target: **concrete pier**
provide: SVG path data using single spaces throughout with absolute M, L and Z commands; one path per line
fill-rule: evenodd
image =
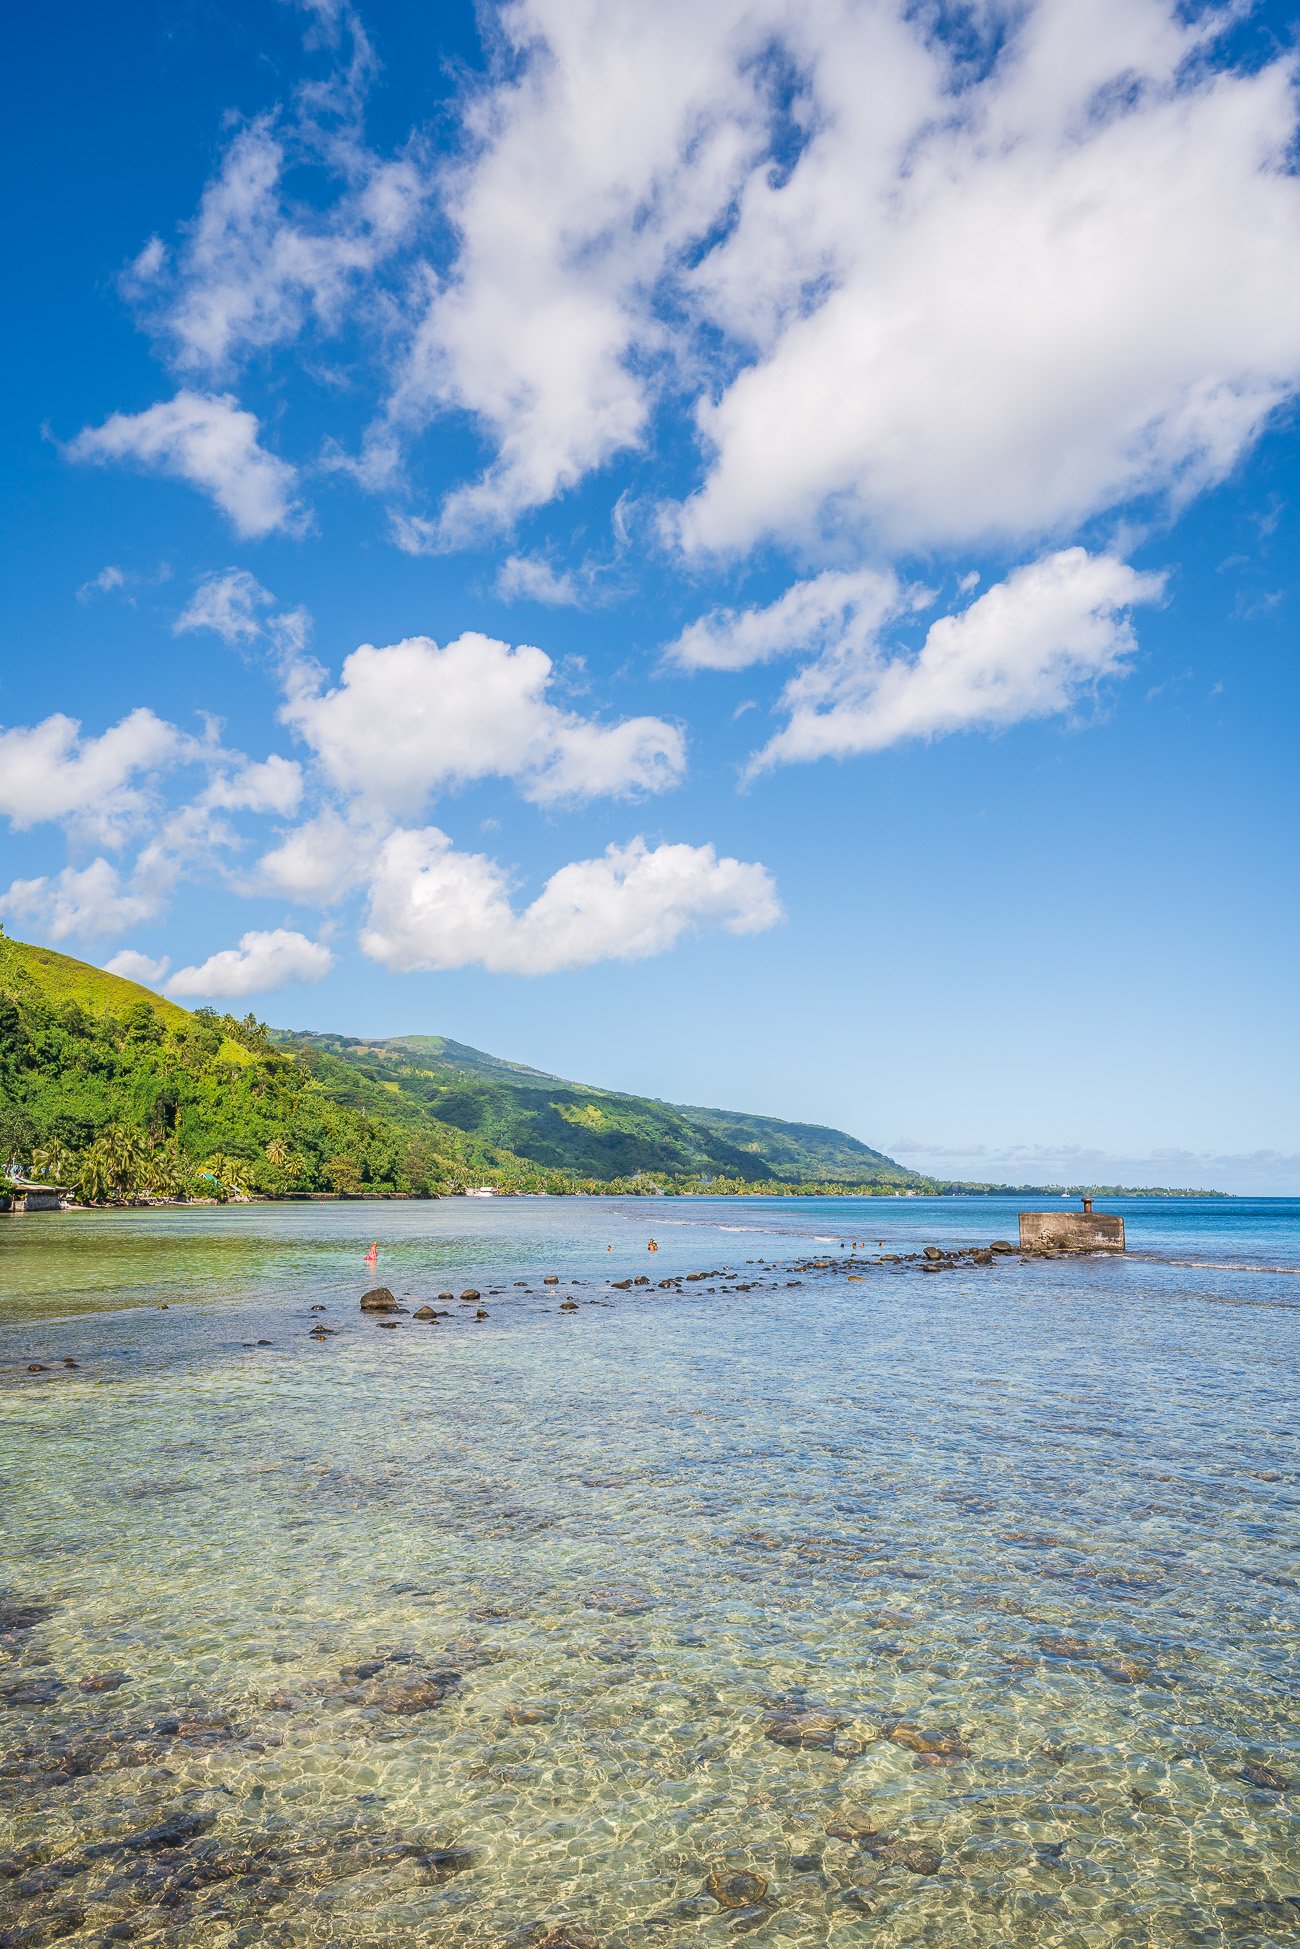
M 1092 1197 L 1084 1197 L 1080 1212 L 1064 1210 L 1019 1213 L 1020 1246 L 1024 1249 L 1047 1249 L 1072 1252 L 1125 1251 L 1125 1225 L 1121 1215 L 1094 1213 Z

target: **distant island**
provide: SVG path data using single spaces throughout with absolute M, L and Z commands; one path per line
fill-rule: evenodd
M 674 1104 L 579 1084 L 431 1035 L 378 1040 L 271 1029 L 254 1017 L 186 1010 L 145 987 L 44 947 L 18 942 L 0 933 L 0 1160 L 89 1204 L 243 1198 L 446 1196 L 489 1187 L 499 1194 L 872 1196 L 1019 1193 L 1204 1196 L 1217 1194 L 1109 1186 L 1008 1186 L 928 1179 L 839 1130 L 744 1113 Z

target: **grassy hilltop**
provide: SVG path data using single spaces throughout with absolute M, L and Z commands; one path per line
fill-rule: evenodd
M 380 1042 L 270 1031 L 253 1017 L 186 1010 L 146 988 L 45 948 L 0 937 L 0 1154 L 97 1202 L 131 1196 L 439 1194 L 487 1180 L 508 1191 L 755 1190 L 887 1190 L 926 1183 L 871 1148 L 838 1131 L 704 1108 L 688 1108 L 574 1084 L 433 1036 Z

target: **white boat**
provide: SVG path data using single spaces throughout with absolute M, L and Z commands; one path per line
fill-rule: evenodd
M 489 1198 L 498 1195 L 496 1187 L 488 1186 L 467 1187 L 464 1193 L 466 1197 Z

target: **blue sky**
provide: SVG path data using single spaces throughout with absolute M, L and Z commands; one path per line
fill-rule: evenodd
M 0 669 L 0 917 L 9 931 L 271 1022 L 371 1033 L 439 1032 L 594 1083 L 838 1124 L 925 1170 L 1000 1179 L 1100 1178 L 1300 1190 L 1295 783 L 1300 204 L 1293 10 L 1102 0 L 912 9 L 881 0 L 661 2 L 522 0 L 509 7 L 248 3 L 27 15 L 9 172 L 16 298 L 7 309 L 5 654 Z

